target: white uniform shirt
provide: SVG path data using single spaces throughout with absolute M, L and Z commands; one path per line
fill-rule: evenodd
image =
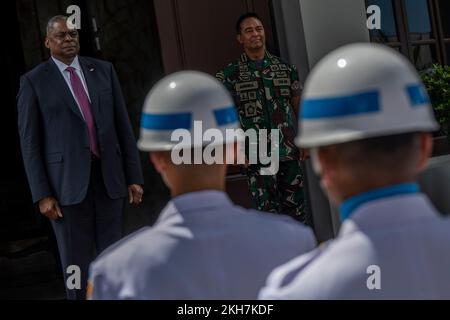
M 415 193 L 388 196 L 362 203 L 344 223 L 337 239 L 312 252 L 297 258 L 278 268 L 269 276 L 266 287 L 260 293 L 260 299 L 440 299 L 450 299 L 450 221 L 442 219 L 424 194 Z
M 256 299 L 259 291 L 263 286 L 270 271 L 298 255 L 314 249 L 315 243 L 312 231 L 288 217 L 246 210 L 233 204 L 224 193 L 216 191 L 204 191 L 179 196 L 168 203 L 154 227 L 144 228 L 108 249 L 91 265 L 90 282 L 93 299 Z

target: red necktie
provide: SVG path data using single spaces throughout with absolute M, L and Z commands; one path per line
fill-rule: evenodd
M 90 149 L 92 153 L 99 157 L 100 156 L 97 137 L 94 120 L 91 109 L 91 105 L 86 92 L 81 81 L 81 80 L 76 72 L 75 68 L 71 67 L 67 67 L 66 69 L 70 74 L 70 80 L 73 92 L 79 105 L 82 112 L 88 128 L 89 135 Z

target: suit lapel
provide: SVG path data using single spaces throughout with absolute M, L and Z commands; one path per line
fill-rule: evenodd
M 54 89 L 54 92 L 62 92 L 61 98 L 66 105 L 69 106 L 72 111 L 84 121 L 84 119 L 74 98 L 68 86 L 66 81 L 53 60 L 50 58 L 47 63 L 46 69 L 47 75 L 47 82 L 50 86 L 50 87 Z
M 97 73 L 96 66 L 90 63 L 83 58 L 79 56 L 79 61 L 86 83 L 91 101 L 92 112 L 94 116 L 94 120 L 99 118 L 100 114 L 99 101 L 97 83 L 98 85 Z

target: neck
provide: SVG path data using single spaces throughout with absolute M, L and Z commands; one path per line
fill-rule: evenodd
M 206 175 L 201 178 L 197 177 L 179 177 L 172 185 L 171 190 L 171 194 L 172 198 L 185 194 L 190 193 L 208 190 L 213 190 L 225 192 L 225 177 L 219 178 Z
M 76 56 L 72 57 L 64 57 L 52 56 L 53 58 L 58 60 L 67 65 L 68 66 L 70 66 L 73 62 Z
M 343 188 L 341 193 L 338 197 L 338 205 L 350 198 L 358 195 L 364 193 L 371 191 L 371 190 L 383 188 L 394 185 L 409 183 L 415 183 L 415 178 L 406 179 L 408 178 L 391 178 L 393 179 L 388 179 L 381 181 L 373 181 L 364 183 L 358 182 L 354 182 L 353 185 L 349 184 L 350 188 Z
M 342 221 L 344 221 L 351 217 L 356 209 L 362 205 L 366 203 L 385 198 L 389 198 L 395 196 L 417 194 L 419 191 L 419 186 L 415 183 L 402 183 L 400 184 L 396 184 L 373 189 L 366 192 L 360 194 L 348 199 L 339 206 L 339 211 Z
M 255 61 L 264 59 L 265 53 L 265 47 L 262 47 L 262 48 L 254 50 L 245 49 L 245 52 L 250 59 L 251 60 Z
M 187 187 L 189 186 L 183 186 L 175 187 L 171 189 L 171 197 L 174 198 L 181 195 L 191 193 L 209 190 L 213 190 L 218 191 L 225 192 L 225 185 L 213 184 L 209 185 L 202 185 Z

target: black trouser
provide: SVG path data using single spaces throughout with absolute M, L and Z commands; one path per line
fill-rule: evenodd
M 80 204 L 60 207 L 64 218 L 51 222 L 57 238 L 66 287 L 67 297 L 69 300 L 82 299 L 86 299 L 86 290 L 89 268 L 90 263 L 94 260 L 96 256 L 109 246 L 120 239 L 122 234 L 122 218 L 124 202 L 124 198 L 112 200 L 108 195 L 104 184 L 100 164 L 100 160 L 93 157 L 91 164 L 91 173 L 90 182 L 86 197 Z M 67 279 L 73 274 L 67 274 L 67 268 L 70 266 L 78 266 L 81 271 L 81 289 L 68 290 L 67 286 Z

